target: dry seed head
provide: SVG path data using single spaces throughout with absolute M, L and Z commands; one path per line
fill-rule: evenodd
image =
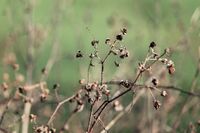
M 76 54 L 76 58 L 82 58 L 83 56 L 82 52 L 80 51 L 79 50 Z
M 152 41 L 149 46 L 149 48 L 154 48 L 156 45 L 157 44 L 153 41 Z
M 36 122 L 37 116 L 33 114 L 31 114 L 30 113 L 29 118 L 31 122 Z
M 122 34 L 118 34 L 117 36 L 116 34 L 116 40 L 121 41 L 123 40 L 123 35 Z
M 128 29 L 124 28 L 122 29 L 121 30 L 122 34 L 125 35 L 127 34 L 127 30 Z
M 123 109 L 123 107 L 117 99 L 115 102 L 114 100 L 113 107 L 115 111 L 122 111 Z
M 152 81 L 153 85 L 156 86 L 158 85 L 158 80 L 155 78 L 153 78 Z
M 174 65 L 172 65 L 168 67 L 168 73 L 172 75 L 173 74 L 175 73 L 175 69 Z
M 154 108 L 157 110 L 159 109 L 161 105 L 160 101 L 156 100 L 154 100 L 153 103 Z
M 43 67 L 41 71 L 42 73 L 42 74 L 46 75 L 47 74 L 47 70 L 44 66 L 44 69 Z
M 20 86 L 18 88 L 19 93 L 24 94 L 25 94 L 26 91 L 25 91 L 24 87 Z
M 123 50 L 120 50 L 119 57 L 123 59 L 127 57 L 129 57 L 129 51 L 124 48 Z
M 60 88 L 60 84 L 57 83 L 53 85 L 53 89 L 57 89 Z
M 99 40 L 93 40 L 91 43 L 92 46 L 94 46 L 99 43 Z
M 85 79 L 80 79 L 79 82 L 79 84 L 84 84 L 85 83 Z
M 167 92 L 164 90 L 161 92 L 161 96 L 166 97 L 167 96 Z
M 120 80 L 120 85 L 124 86 L 125 88 L 129 88 L 131 85 L 128 80 L 124 80 L 126 81 L 123 80 L 121 82 Z
M 105 44 L 111 45 L 109 44 L 111 44 L 111 40 L 112 39 L 108 38 L 105 40 Z
M 43 102 L 46 100 L 47 96 L 46 94 L 42 93 L 40 96 L 40 101 Z

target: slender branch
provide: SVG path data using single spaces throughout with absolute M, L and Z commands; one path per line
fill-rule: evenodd
M 132 90 L 132 86 L 133 88 L 134 86 L 141 75 L 142 73 L 148 69 L 154 64 L 161 58 L 166 54 L 166 49 L 157 59 L 150 64 L 143 70 L 139 70 L 139 71 L 135 79 L 130 87 L 125 91 L 121 93 L 117 96 L 109 100 L 106 100 L 105 104 L 103 101 L 103 104 L 105 105 L 100 105 L 101 108 L 96 109 L 99 110 L 100 110 L 97 116 L 96 115 L 96 120 L 92 123 L 91 127 L 88 133 L 92 133 L 91 132 L 96 123 L 98 118 L 109 103 L 110 103 L 122 96 Z M 146 64 L 146 60 L 145 58 L 145 62 L 144 66 Z
M 96 102 L 97 101 L 94 101 L 91 106 L 90 111 L 88 123 L 87 132 L 89 131 L 91 123 L 91 119 L 93 114 L 93 109 Z
M 74 95 L 70 97 L 58 103 L 58 104 L 56 108 L 50 118 L 47 123 L 47 125 L 50 125 L 54 119 L 55 116 L 58 111 L 63 104 L 64 104 L 74 97 Z
M 141 92 L 137 94 L 135 98 L 130 102 L 132 103 L 129 103 L 123 111 L 122 111 L 111 120 L 107 125 L 104 130 L 101 131 L 101 133 L 107 133 L 104 131 L 107 131 L 112 128 L 117 121 L 124 115 L 129 112 L 130 108 L 132 108 L 135 104 L 137 101 L 142 95 L 145 91 L 143 90 L 144 91 L 139 91 Z
M 101 82 L 100 82 L 102 86 L 104 75 L 104 66 L 105 62 L 109 56 L 112 52 L 112 46 L 111 48 L 105 57 L 101 62 Z

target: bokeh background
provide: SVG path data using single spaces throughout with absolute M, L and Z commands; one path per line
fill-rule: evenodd
M 46 80 L 50 89 L 54 83 L 58 83 L 62 86 L 59 92 L 62 96 L 70 96 L 77 89 L 79 79 L 85 79 L 87 75 L 87 69 L 89 62 L 88 56 L 92 50 L 91 44 L 91 40 L 96 39 L 100 41 L 100 46 L 102 57 L 108 49 L 104 43 L 105 39 L 109 37 L 112 38 L 119 32 L 121 28 L 126 27 L 128 32 L 122 43 L 127 47 L 130 53 L 130 58 L 122 61 L 113 57 L 111 57 L 106 65 L 105 74 L 105 80 L 118 79 L 125 79 L 134 77 L 137 64 L 145 58 L 150 41 L 155 41 L 158 46 L 157 50 L 161 51 L 165 48 L 169 47 L 173 49 L 171 57 L 176 65 L 176 73 L 170 79 L 168 83 L 189 91 L 198 65 L 198 49 L 200 45 L 200 0 L 20 0 L 16 1 L 10 0 L 0 0 L 0 56 L 1 60 L 0 67 L 0 78 L 2 83 L 5 77 L 5 73 L 9 74 L 11 80 L 15 78 L 13 71 L 6 63 L 7 58 L 14 59 L 20 68 L 17 74 L 22 76 L 26 83 L 28 62 L 27 54 L 29 44 L 32 43 L 34 48 L 33 55 L 34 53 L 32 82 L 36 83 L 40 81 L 42 75 L 41 71 L 46 65 L 49 60 L 53 55 L 55 62 Z M 111 129 L 111 132 L 134 132 L 137 122 L 141 119 L 134 120 L 134 116 L 145 110 L 141 110 L 139 104 L 134 112 L 134 109 L 130 115 L 125 116 L 118 124 Z M 195 114 L 193 111 L 193 106 L 200 106 L 195 104 L 181 117 L 181 123 L 176 132 L 184 132 L 190 123 L 195 123 L 200 117 L 197 107 Z M 166 116 L 165 121 L 169 127 L 173 126 L 173 117 L 179 113 L 182 101 L 188 97 L 187 95 L 180 95 L 173 109 Z M 100 73 L 98 63 L 96 63 L 97 66 L 91 72 L 92 80 L 99 80 Z M 64 121 L 69 112 L 66 108 L 61 113 L 60 122 Z M 83 52 L 84 58 L 76 60 L 75 55 L 79 49 Z M 200 77 L 198 76 L 195 87 L 195 92 L 200 92 Z M 118 68 L 114 67 L 113 61 L 117 60 L 123 64 Z M 84 117 L 80 114 L 79 117 L 74 118 L 74 128 L 76 125 L 76 120 L 81 117 L 80 123 L 84 121 Z M 39 114 L 37 109 L 33 108 L 34 114 Z M 126 98 L 124 103 L 129 100 L 131 98 Z M 40 121 L 46 121 L 47 117 Z

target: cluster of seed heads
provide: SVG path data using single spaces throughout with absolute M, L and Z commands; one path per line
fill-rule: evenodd
M 35 133 L 56 133 L 56 129 L 52 128 L 48 127 L 50 126 L 44 125 L 39 126 L 34 128 Z

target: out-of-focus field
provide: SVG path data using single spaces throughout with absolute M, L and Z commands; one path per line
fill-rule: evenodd
M 0 67 L 0 82 L 3 82 L 3 75 L 9 72 L 11 80 L 14 76 L 13 70 L 5 65 L 4 59 L 14 53 L 17 61 L 20 67 L 18 73 L 23 74 L 26 81 L 27 55 L 27 48 L 30 41 L 30 37 L 27 33 L 30 29 L 34 31 L 32 37 L 35 49 L 34 53 L 33 82 L 38 82 L 41 78 L 41 71 L 45 66 L 51 54 L 53 44 L 57 42 L 58 48 L 58 52 L 56 55 L 56 62 L 49 74 L 47 81 L 49 88 L 55 83 L 59 83 L 61 86 L 60 93 L 64 96 L 70 96 L 77 89 L 79 79 L 86 78 L 89 61 L 87 58 L 79 59 L 73 58 L 78 50 L 83 51 L 84 56 L 88 56 L 92 49 L 90 43 L 93 38 L 100 40 L 100 45 L 104 45 L 105 38 L 112 37 L 123 27 L 127 27 L 128 33 L 122 42 L 129 49 L 131 60 L 128 59 L 121 62 L 126 66 L 117 68 L 113 67 L 114 58 L 110 58 L 105 69 L 105 80 L 118 79 L 129 79 L 134 77 L 136 68 L 138 62 L 144 59 L 150 42 L 155 41 L 158 46 L 158 51 L 162 51 L 165 48 L 169 47 L 173 49 L 171 57 L 175 63 L 176 73 L 170 78 L 169 83 L 189 91 L 193 79 L 197 68 L 198 60 L 198 48 L 200 45 L 200 0 L 0 0 Z M 131 116 L 127 115 L 116 125 L 111 130 L 111 132 L 122 132 L 126 133 L 135 131 L 133 129 L 139 120 L 134 121 L 134 116 L 142 110 L 138 104 L 135 111 L 130 112 Z M 191 108 L 182 116 L 180 125 L 176 132 L 184 133 L 190 122 L 194 123 L 199 119 L 200 113 L 193 115 L 193 108 Z M 188 95 L 181 95 L 177 101 L 176 105 L 172 111 L 167 114 L 165 121 L 170 127 L 174 122 L 173 117 L 177 115 L 181 107 L 181 103 Z M 91 72 L 93 80 L 99 80 L 99 76 L 100 72 L 98 66 Z M 198 76 L 195 92 L 200 93 L 200 77 Z M 62 112 L 63 118 L 58 118 L 63 121 L 69 112 L 67 108 Z M 121 77 L 116 76 L 117 70 L 123 73 Z M 79 115 L 81 118 L 80 123 L 84 118 L 84 113 Z M 106 52 L 109 50 L 102 46 L 101 50 Z M 37 113 L 38 109 L 33 108 L 33 112 Z M 126 97 L 124 103 L 131 99 Z M 35 28 L 29 29 L 31 24 Z M 74 121 L 78 119 L 77 116 Z

